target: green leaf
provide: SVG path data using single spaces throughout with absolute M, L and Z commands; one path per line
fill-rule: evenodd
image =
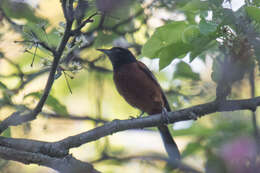
M 10 92 L 3 92 L 3 99 L 5 103 L 12 104 L 11 94 L 13 93 Z
M 149 40 L 146 43 L 143 47 L 142 50 L 142 55 L 151 58 L 158 58 L 159 52 L 164 48 L 168 46 L 178 42 L 182 42 L 182 37 L 183 31 L 190 25 L 184 21 L 179 21 L 177 22 L 173 22 L 165 25 L 156 29 L 156 30 Z
M 39 18 L 35 16 L 35 12 L 33 8 L 27 3 L 26 3 L 22 1 L 18 2 L 20 1 L 3 0 L 1 3 L 2 8 L 7 16 L 11 18 L 21 19 L 25 19 L 32 22 L 38 22 L 40 20 Z
M 186 63 L 182 61 L 177 64 L 177 69 L 174 74 L 175 79 L 176 78 L 180 77 L 181 78 L 186 78 L 194 80 L 200 80 L 200 77 L 198 73 L 193 72 L 190 66 L 191 65 L 189 65 Z
M 177 22 L 172 22 L 156 29 L 155 33 L 151 37 L 142 48 L 142 55 L 151 58 L 160 58 L 160 64 L 159 62 L 160 70 L 168 65 L 176 58 L 181 58 L 185 56 L 188 52 L 192 51 L 192 60 L 199 55 L 208 48 L 215 45 L 215 40 L 216 36 L 217 25 L 213 24 L 207 28 L 201 30 L 205 35 L 200 34 L 200 28 L 196 25 L 190 24 L 183 21 Z
M 45 33 L 44 32 L 39 26 L 40 25 L 32 22 L 28 22 L 27 24 L 23 26 L 23 30 L 24 34 L 25 37 L 30 39 L 31 40 L 32 40 L 36 39 L 36 35 L 40 41 L 46 41 Z
M 0 89 L 7 89 L 7 86 L 3 83 L 0 81 Z
M 208 8 L 208 2 L 204 1 L 196 0 L 191 0 L 191 1 L 187 3 L 184 7 L 180 8 L 180 10 L 190 12 L 196 12 L 200 10 L 207 10 Z
M 199 29 L 197 25 L 191 25 L 186 28 L 185 29 L 182 34 L 182 41 L 185 43 L 191 43 L 194 39 L 198 37 L 199 33 Z
M 160 58 L 159 65 L 160 70 L 164 68 L 170 64 L 175 58 L 181 58 L 185 56 L 191 49 L 192 48 L 191 45 L 183 43 L 184 42 L 179 42 L 170 45 L 166 47 L 161 50 L 158 56 Z
M 59 114 L 63 116 L 68 116 L 68 112 L 66 106 L 59 102 L 60 101 L 51 95 L 49 95 L 46 101 L 46 105 L 52 109 L 54 111 Z M 29 94 L 25 96 L 24 95 L 24 99 L 30 96 L 34 97 L 38 99 L 40 99 L 42 96 L 42 94 L 38 92 L 34 92 Z
M 192 41 L 193 48 L 190 54 L 190 62 L 191 62 L 198 56 L 205 51 L 208 50 L 214 46 L 217 45 L 217 40 L 216 42 L 217 34 L 212 34 L 214 35 L 207 36 L 203 36 L 201 35 L 197 38 Z
M 57 29 L 54 29 L 52 30 L 45 35 L 45 32 L 44 34 L 45 36 L 44 41 L 49 44 L 49 46 L 57 47 L 57 46 L 59 43 L 61 39 L 61 37 L 58 33 Z
M 201 19 L 201 20 L 199 24 L 199 29 L 201 34 L 206 35 L 207 35 L 211 33 L 216 32 L 217 28 L 218 28 L 218 24 L 217 24 L 212 21 L 208 21 L 204 19 Z
M 246 6 L 246 11 L 251 18 L 257 22 L 260 22 L 260 8 L 252 6 L 248 6 L 247 8 Z
M 203 147 L 199 142 L 192 142 L 188 144 L 182 153 L 182 158 L 186 157 L 193 154 L 197 151 L 204 148 Z
M 214 6 L 219 7 L 223 4 L 224 0 L 209 0 L 210 3 L 216 5 Z
M 6 137 L 11 137 L 11 128 L 9 127 L 0 135 Z

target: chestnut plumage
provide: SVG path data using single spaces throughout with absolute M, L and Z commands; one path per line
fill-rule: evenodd
M 162 89 L 157 81 L 155 77 L 145 64 L 137 60 L 131 52 L 127 49 L 119 47 L 114 47 L 111 49 L 96 49 L 101 51 L 107 55 L 112 63 L 114 72 L 113 73 L 114 82 L 118 91 L 123 98 L 131 105 L 149 114 L 149 115 L 161 113 L 164 107 L 167 111 L 171 111 L 169 104 L 165 95 Z M 180 158 L 180 153 L 176 144 L 171 135 L 167 126 L 165 125 L 159 125 L 158 128 L 162 137 L 164 144 L 166 150 L 170 159 L 179 160 Z

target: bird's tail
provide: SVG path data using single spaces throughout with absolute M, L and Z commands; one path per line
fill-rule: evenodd
M 180 160 L 180 153 L 176 144 L 170 133 L 170 132 L 167 126 L 165 125 L 162 125 L 158 126 L 158 128 L 160 132 L 161 136 L 163 140 L 164 145 L 170 159 L 170 160 L 174 161 L 175 160 Z

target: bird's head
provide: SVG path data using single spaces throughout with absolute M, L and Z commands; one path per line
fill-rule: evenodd
M 96 49 L 106 54 L 109 58 L 113 66 L 114 71 L 115 70 L 119 68 L 122 65 L 130 63 L 135 62 L 137 61 L 133 54 L 127 49 L 119 47 L 114 47 L 110 49 Z

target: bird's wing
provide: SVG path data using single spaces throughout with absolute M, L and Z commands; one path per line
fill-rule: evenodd
M 151 72 L 145 64 L 140 61 L 137 61 L 137 63 L 139 67 L 150 79 L 160 87 L 164 102 L 164 105 L 167 110 L 167 111 L 171 111 L 168 101 L 161 87 L 153 73 Z

